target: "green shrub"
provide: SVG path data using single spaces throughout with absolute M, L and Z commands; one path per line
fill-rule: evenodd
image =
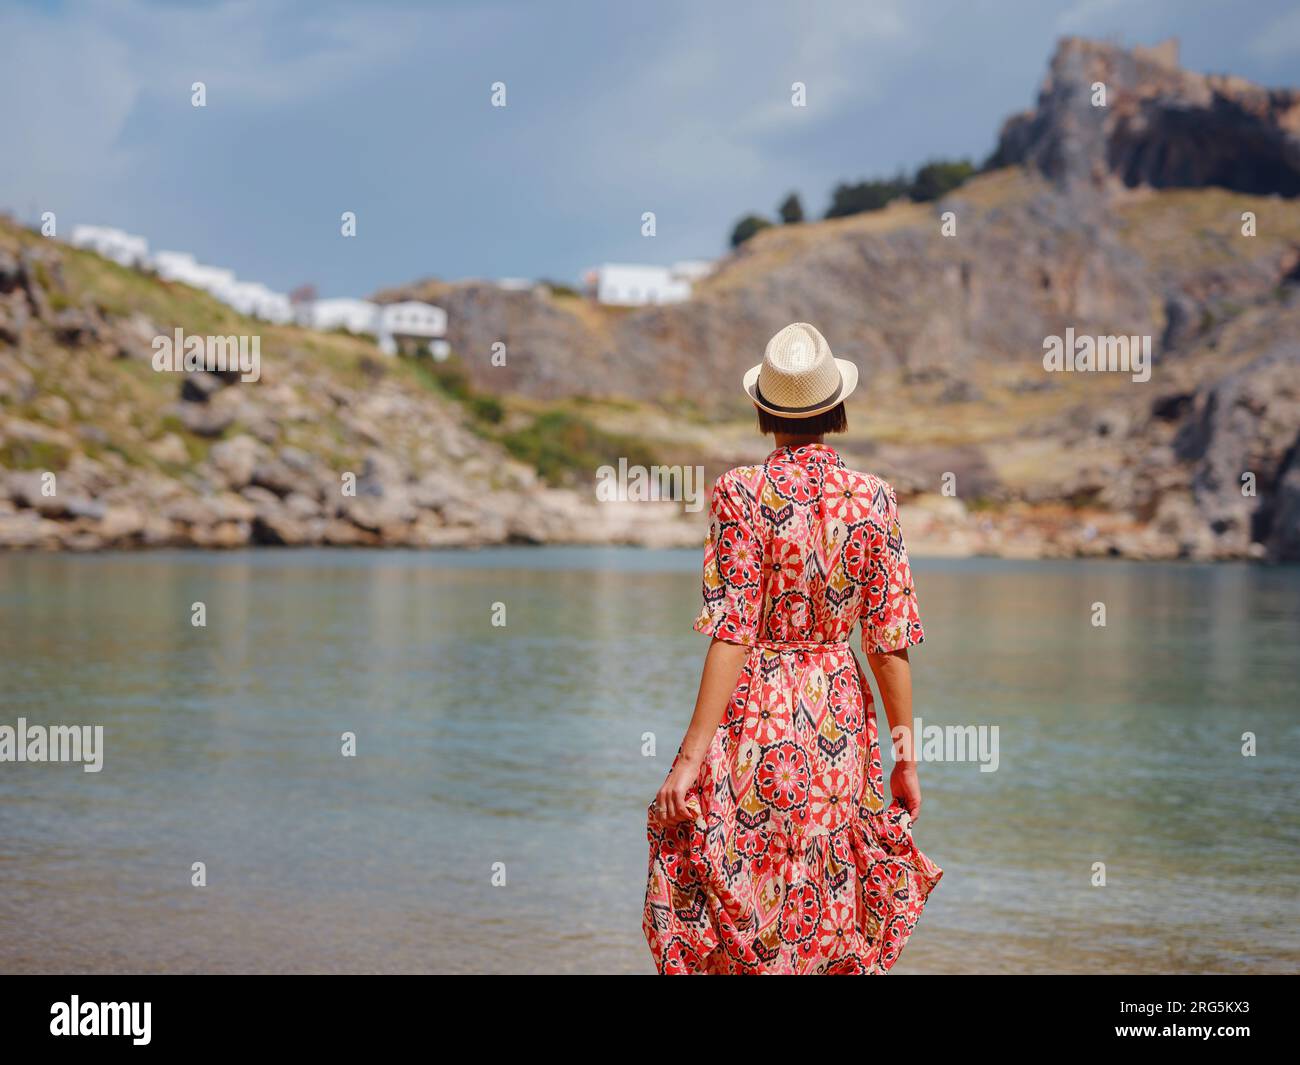
M 69 449 L 61 445 L 42 441 L 14 439 L 10 438 L 0 448 L 0 468 L 20 470 L 45 470 L 58 471 L 66 468 L 70 455 Z
M 936 160 L 930 162 L 918 169 L 913 179 L 910 191 L 911 199 L 916 202 L 927 202 L 940 199 L 964 183 L 976 173 L 975 167 L 968 159 L 954 161 Z
M 893 179 L 865 181 L 854 184 L 842 183 L 836 186 L 832 194 L 832 202 L 825 215 L 827 219 L 850 216 L 859 213 L 881 209 L 893 200 L 908 195 L 910 186 L 901 173 Z
M 655 461 L 650 446 L 637 438 L 607 433 L 585 419 L 567 411 L 553 410 L 540 414 L 529 426 L 504 435 L 502 442 L 511 454 L 534 467 L 542 478 L 554 486 L 578 483 L 585 479 L 593 479 L 599 466 L 617 463 L 618 457 L 626 457 L 630 464 L 653 465 Z
M 759 215 L 749 214 L 740 219 L 733 229 L 730 240 L 732 248 L 738 247 L 761 230 L 771 227 L 772 223 Z
M 477 420 L 494 425 L 502 423 L 505 412 L 502 404 L 496 397 L 484 395 L 474 395 L 466 402 L 471 413 Z

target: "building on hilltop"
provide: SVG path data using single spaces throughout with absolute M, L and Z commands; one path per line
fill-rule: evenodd
M 448 318 L 444 309 L 418 301 L 403 301 L 378 307 L 376 334 L 380 349 L 387 354 L 397 354 L 400 350 L 416 354 L 426 348 L 432 357 L 440 361 L 448 356 L 449 350 L 445 337 Z
M 359 335 L 377 335 L 379 306 L 371 301 L 346 297 L 315 300 L 298 304 L 295 309 L 296 320 L 299 325 L 322 331 L 340 330 Z
M 619 306 L 641 306 L 682 302 L 690 298 L 693 283 L 701 279 L 713 270 L 713 264 L 698 260 L 686 260 L 667 267 L 636 264 L 604 264 L 587 273 L 586 280 L 589 293 L 600 303 Z
M 440 361 L 449 355 L 446 311 L 430 304 L 413 300 L 381 305 L 369 300 L 350 298 L 318 299 L 313 285 L 304 286 L 289 295 L 277 292 L 260 282 L 239 280 L 232 270 L 202 264 L 190 253 L 163 249 L 150 256 L 146 239 L 107 227 L 76 226 L 70 241 L 125 266 L 152 270 L 162 281 L 183 283 L 212 295 L 243 315 L 278 324 L 291 323 L 321 331 L 342 330 L 356 335 L 373 336 L 384 353 L 428 354 Z
M 207 292 L 218 298 L 223 298 L 223 293 L 236 283 L 236 276 L 232 270 L 199 264 L 190 253 L 174 251 L 159 251 L 152 257 L 150 264 L 157 275 L 164 280 L 180 282 Z
M 294 317 L 298 324 L 321 331 L 342 330 L 355 334 L 375 337 L 380 348 L 385 354 L 420 354 L 426 351 L 434 358 L 440 360 L 447 357 L 449 350 L 446 340 L 447 316 L 443 309 L 420 301 L 405 301 L 381 305 L 371 301 L 349 298 L 302 300 L 294 304 Z
M 219 298 L 241 314 L 262 319 L 277 324 L 284 324 L 293 320 L 293 310 L 288 296 L 274 291 L 260 282 L 236 281 L 224 288 Z
M 70 242 L 73 246 L 92 251 L 125 267 L 146 267 L 149 260 L 148 242 L 144 237 L 130 234 L 116 228 L 88 225 L 77 225 L 72 230 Z

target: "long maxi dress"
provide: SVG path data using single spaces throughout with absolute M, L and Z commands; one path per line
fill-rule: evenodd
M 913 844 L 910 816 L 897 800 L 887 805 L 871 689 L 862 683 L 849 643 L 853 626 L 861 621 L 863 651 L 882 654 L 920 643 L 924 636 L 892 486 L 877 477 L 849 470 L 833 447 L 816 444 L 774 450 L 763 464 L 729 470 L 715 483 L 704 563 L 704 606 L 693 627 L 703 633 L 750 647 L 742 672 L 688 800 L 694 820 L 662 824 L 652 802 L 648 815 L 649 871 L 642 927 L 661 974 L 870 974 L 887 972 L 897 959 L 942 871 Z

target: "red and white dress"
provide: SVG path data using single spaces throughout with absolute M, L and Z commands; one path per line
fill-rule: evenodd
M 735 468 L 718 479 L 713 492 L 698 631 L 750 647 L 740 678 L 687 803 L 699 815 L 676 825 L 659 822 L 652 802 L 648 817 L 649 873 L 642 927 L 661 973 L 884 974 L 896 961 L 942 871 L 913 844 L 910 817 L 897 800 L 887 806 L 871 690 L 860 683 L 848 640 L 859 619 L 863 651 L 881 654 L 921 642 L 924 636 L 892 486 L 874 476 L 849 470 L 832 447 L 809 445 L 775 450 L 762 465 Z

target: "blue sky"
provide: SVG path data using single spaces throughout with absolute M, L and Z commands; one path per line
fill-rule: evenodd
M 1300 7 L 1285 0 L 891 0 L 608 3 L 301 3 L 264 0 L 203 4 L 94 0 L 81 3 L 0 3 L 0 205 L 26 220 L 53 209 L 63 236 L 77 221 L 116 225 L 283 290 L 311 280 L 325 295 L 359 295 L 418 277 L 545 277 L 574 282 L 584 268 L 604 261 L 666 262 L 721 254 L 734 219 L 753 208 L 770 214 L 787 191 L 798 190 L 809 213 L 821 214 L 837 181 L 889 173 L 937 155 L 985 157 L 1005 116 L 1032 104 L 1057 37 L 1072 33 L 1149 44 L 1175 34 L 1191 69 L 1235 73 L 1269 85 L 1300 84 Z M 357 238 L 338 235 L 342 211 L 358 213 Z M 791 82 L 807 83 L 808 108 L 790 106 Z M 490 107 L 490 85 L 506 83 L 508 107 Z M 208 107 L 189 104 L 193 81 L 207 83 Z M 642 212 L 656 212 L 657 236 L 640 236 Z

